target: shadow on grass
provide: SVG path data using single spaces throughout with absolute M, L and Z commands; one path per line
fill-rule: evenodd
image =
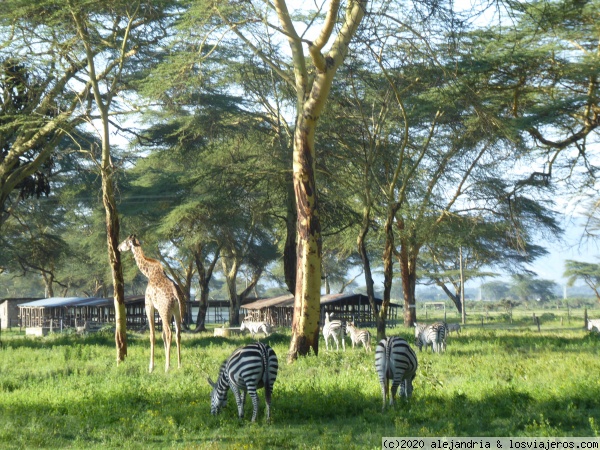
M 494 330 L 489 331 L 466 335 L 454 336 L 448 339 L 448 350 L 456 354 L 471 355 L 489 351 L 495 351 L 499 348 L 510 353 L 515 352 L 530 352 L 549 351 L 573 353 L 589 353 L 590 349 L 597 347 L 600 342 L 599 337 L 588 333 L 572 337 L 567 337 L 552 333 L 545 330 L 541 333 L 534 331 L 511 335 L 497 334 Z M 460 343 L 459 349 L 454 348 L 453 343 Z
M 550 400 L 540 400 L 527 393 L 511 388 L 491 392 L 482 398 L 474 399 L 464 394 L 449 396 L 433 393 L 417 394 L 409 400 L 399 400 L 396 406 L 381 410 L 382 400 L 380 396 L 367 395 L 354 389 L 342 387 L 327 390 L 309 383 L 300 386 L 275 386 L 272 405 L 272 426 L 265 426 L 264 390 L 260 390 L 258 424 L 250 425 L 251 401 L 246 401 L 245 418 L 238 421 L 235 402 L 230 392 L 227 407 L 217 416 L 211 416 L 207 389 L 190 388 L 188 392 L 175 395 L 166 391 L 159 393 L 123 389 L 110 395 L 100 390 L 80 400 L 49 404 L 42 398 L 23 404 L 4 406 L 2 410 L 4 423 L 13 425 L 14 432 L 6 431 L 5 436 L 23 444 L 35 436 L 46 436 L 41 446 L 59 446 L 73 439 L 73 429 L 77 430 L 77 438 L 86 443 L 107 444 L 106 436 L 113 436 L 123 446 L 179 440 L 199 442 L 216 438 L 231 443 L 248 443 L 249 435 L 242 428 L 251 427 L 267 439 L 284 431 L 288 441 L 279 443 L 287 447 L 320 445 L 321 438 L 332 443 L 340 435 L 351 435 L 358 441 L 364 440 L 371 445 L 380 444 L 381 436 L 434 436 L 439 435 L 462 436 L 559 436 L 564 435 L 587 436 L 597 432 L 591 419 L 600 415 L 600 387 L 586 393 L 570 392 Z M 182 440 L 182 429 L 187 437 Z
M 278 345 L 283 343 L 288 344 L 290 340 L 290 336 L 285 334 L 278 333 L 274 333 L 266 337 L 262 334 L 258 334 L 254 339 L 249 335 L 236 336 L 232 337 L 217 337 L 205 334 L 186 339 L 184 346 L 203 348 L 214 346 L 225 346 L 234 348 L 259 341 L 271 346 Z

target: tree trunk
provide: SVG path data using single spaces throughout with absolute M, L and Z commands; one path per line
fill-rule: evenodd
M 318 345 L 320 318 L 321 260 L 322 249 L 321 232 L 315 181 L 314 136 L 315 122 L 306 120 L 301 115 L 298 120 L 295 132 L 293 174 L 297 208 L 297 229 L 298 233 L 294 314 L 292 324 L 292 336 L 288 358 L 290 362 L 301 356 L 309 355 L 310 348 L 318 356 Z
M 401 275 L 404 294 L 404 323 L 405 327 L 413 327 L 417 319 L 416 310 L 415 292 L 416 286 L 416 255 L 410 254 L 407 243 L 402 241 L 399 260 L 401 268 Z
M 222 267 L 225 275 L 227 288 L 230 301 L 229 316 L 229 322 L 231 326 L 237 326 L 240 324 L 239 317 L 240 299 L 237 294 L 237 281 L 238 263 L 234 256 L 232 255 L 227 257 L 222 258 Z
M 296 254 L 297 246 L 297 241 L 296 237 L 297 233 L 296 225 L 297 221 L 297 215 L 294 188 L 293 182 L 288 183 L 286 222 L 286 240 L 283 253 L 284 275 L 286 284 L 290 293 L 295 293 L 296 279 L 296 270 L 297 258 Z
M 385 316 L 383 319 L 383 324 L 381 324 L 382 319 L 379 315 L 380 311 L 379 305 L 375 304 L 374 282 L 371 269 L 370 262 L 367 251 L 365 242 L 370 223 L 370 208 L 366 207 L 363 212 L 363 223 L 357 239 L 357 248 L 362 261 L 366 287 L 367 296 L 376 320 L 377 334 L 377 339 L 379 340 L 385 338 Z M 384 330 L 382 336 L 380 336 L 380 329 Z
M 396 213 L 401 205 L 397 203 L 392 205 L 388 206 L 388 211 L 384 228 L 385 240 L 384 245 L 383 258 L 384 288 L 382 305 L 378 315 L 377 326 L 378 340 L 385 338 L 386 332 L 386 322 L 390 301 L 391 303 L 391 290 L 393 282 L 393 278 L 394 250 L 395 242 L 393 226 Z
M 205 266 L 203 252 L 204 245 L 200 243 L 195 245 L 194 254 L 199 281 L 200 297 L 198 314 L 196 320 L 196 327 L 194 332 L 206 331 L 205 323 L 206 315 L 208 309 L 209 289 L 209 284 L 220 253 L 220 246 L 216 251 L 213 259 L 207 269 Z
M 460 293 L 453 294 L 444 283 L 438 283 L 438 286 L 442 288 L 442 289 L 451 300 L 452 300 L 456 307 L 459 314 L 463 313 L 462 312 L 462 304 L 461 300 Z
M 44 281 L 45 289 L 45 298 L 50 298 L 54 297 L 53 284 L 54 277 L 51 273 L 47 273 L 43 271 L 42 272 L 42 276 Z
M 91 48 L 90 38 L 87 28 L 78 12 L 72 11 L 73 17 L 82 43 L 86 51 L 89 74 L 89 79 L 92 85 L 95 102 L 100 114 L 102 129 L 101 135 L 102 147 L 102 156 L 100 169 L 102 184 L 102 197 L 106 215 L 108 257 L 112 275 L 115 312 L 115 339 L 117 355 L 117 364 L 123 361 L 127 355 L 126 316 L 126 311 L 124 301 L 124 281 L 119 249 L 119 221 L 114 192 L 114 168 L 111 161 L 109 123 L 109 112 L 112 99 L 115 92 L 101 93 L 94 63 L 94 53 Z
M 117 364 L 123 361 L 127 355 L 126 316 L 126 312 L 124 300 L 124 281 L 120 256 L 120 252 L 118 251 L 120 226 L 114 193 L 113 179 L 114 171 L 110 159 L 110 146 L 108 142 L 108 121 L 106 121 L 104 127 L 101 174 L 102 176 L 102 183 L 103 203 L 105 208 L 106 218 L 108 257 L 112 275 L 115 312 L 115 340 L 117 356 Z
M 200 293 L 199 308 L 196 320 L 196 326 L 194 332 L 198 332 L 207 331 L 205 325 L 206 315 L 208 307 L 208 301 L 209 293 L 208 289 L 201 289 Z

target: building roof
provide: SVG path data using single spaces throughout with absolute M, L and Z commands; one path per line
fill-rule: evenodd
M 18 298 L 4 298 L 0 299 L 0 305 L 4 302 L 11 302 L 9 303 L 21 302 L 21 303 L 29 301 L 37 300 L 40 298 L 38 297 L 20 297 Z
M 251 303 L 246 304 L 242 305 L 242 308 L 249 309 L 260 309 L 274 306 L 275 307 L 293 307 L 294 303 L 294 296 L 291 294 L 286 294 L 281 296 L 264 299 L 257 300 Z
M 52 298 L 47 298 L 24 303 L 18 304 L 19 307 L 45 307 L 49 308 L 56 307 L 85 306 L 112 306 L 114 301 L 113 298 L 85 297 L 50 297 Z M 140 301 L 144 301 L 144 296 L 130 296 L 125 298 L 125 303 L 132 303 Z
M 269 307 L 294 307 L 294 296 L 291 294 L 286 294 L 281 296 L 265 299 L 258 300 L 254 302 L 242 305 L 242 308 L 249 309 L 261 309 Z M 368 297 L 363 294 L 351 293 L 347 293 L 322 295 L 320 301 L 321 305 L 333 304 L 338 302 L 345 301 L 351 304 L 354 303 L 358 304 L 359 303 L 368 302 Z M 376 303 L 382 303 L 382 299 L 378 298 L 374 298 Z M 399 305 L 392 303 L 391 302 L 390 307 L 399 307 Z

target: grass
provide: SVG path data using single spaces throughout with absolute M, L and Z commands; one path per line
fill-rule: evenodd
M 374 369 L 374 354 L 348 348 L 346 352 L 325 352 L 323 344 L 319 357 L 302 358 L 292 365 L 285 364 L 290 334 L 277 333 L 262 341 L 269 343 L 279 356 L 280 368 L 274 392 L 271 426 L 265 423 L 262 389 L 258 423 L 250 424 L 251 402 L 247 402 L 245 420 L 238 421 L 232 393 L 226 408 L 219 416 L 210 416 L 208 375 L 215 379 L 219 365 L 235 347 L 252 341 L 249 337 L 223 338 L 185 334 L 182 340 L 182 369 L 163 373 L 164 355 L 160 339 L 157 343 L 155 372 L 148 374 L 149 349 L 148 334 L 130 334 L 127 362 L 116 366 L 113 336 L 101 333 L 84 337 L 73 335 L 53 335 L 38 339 L 3 332 L 0 354 L 0 448 L 306 448 L 381 448 L 382 436 L 598 436 L 600 411 L 600 336 L 556 323 L 545 323 L 540 333 L 536 327 L 469 327 L 459 336 L 451 336 L 446 354 L 418 353 L 419 366 L 413 398 L 381 413 L 381 392 Z M 389 334 L 401 334 L 412 343 L 412 330 L 394 328 Z

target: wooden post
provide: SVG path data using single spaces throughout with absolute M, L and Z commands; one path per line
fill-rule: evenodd
M 588 316 L 587 307 L 585 307 L 584 312 L 584 328 L 587 328 L 588 320 Z
M 539 317 L 536 316 L 535 318 L 538 330 L 538 332 L 542 331 L 540 329 L 540 322 Z
M 534 311 L 533 316 L 533 322 L 535 325 L 536 321 L 536 315 Z
M 483 329 L 484 325 L 484 318 L 485 317 L 481 316 L 481 326 Z

